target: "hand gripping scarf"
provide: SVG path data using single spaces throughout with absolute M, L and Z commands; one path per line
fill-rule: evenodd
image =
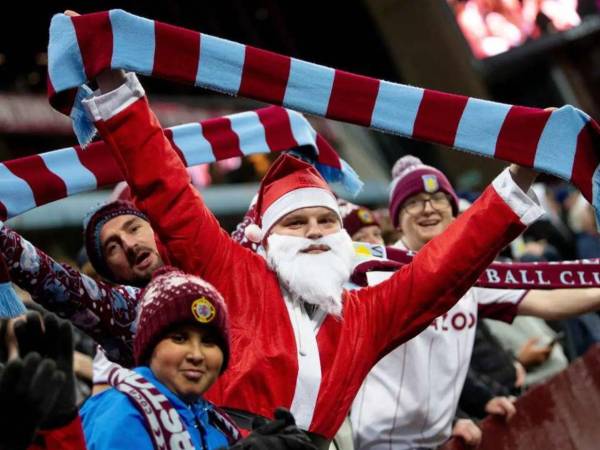
M 328 182 L 340 182 L 354 196 L 362 188 L 362 183 L 349 164 L 342 160 L 325 139 L 314 130 L 305 117 L 296 112 L 275 106 L 178 126 L 164 130 L 185 164 L 189 166 L 258 153 L 277 152 L 303 146 L 311 149 L 313 155 L 306 155 Z M 90 143 L 85 150 L 78 146 L 56 150 L 0 163 L 0 220 L 13 217 L 41 205 L 75 194 L 94 190 L 121 181 L 123 177 L 111 152 L 103 141 Z
M 441 144 L 480 155 L 520 164 L 571 181 L 596 208 L 597 221 L 600 225 L 600 179 L 599 168 L 600 126 L 585 113 L 569 105 L 552 111 L 504 104 L 384 81 L 310 63 L 293 58 L 133 15 L 119 9 L 74 17 L 58 14 L 53 17 L 50 28 L 48 89 L 51 105 L 73 118 L 75 131 L 80 143 L 87 143 L 94 133 L 93 124 L 85 117 L 80 101 L 91 93 L 85 84 L 105 69 L 122 69 L 190 84 L 233 95 L 239 95 L 334 119 L 409 137 Z

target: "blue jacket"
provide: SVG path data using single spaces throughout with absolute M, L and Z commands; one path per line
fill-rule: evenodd
M 147 429 L 146 419 L 126 395 L 112 388 L 87 400 L 80 412 L 88 450 L 122 450 L 149 450 L 154 448 L 152 439 Z M 208 412 L 214 405 L 202 398 L 191 405 L 186 404 L 163 384 L 159 382 L 149 368 L 143 366 L 133 369 L 156 387 L 161 393 L 165 395 L 179 414 L 190 435 L 196 449 L 203 450 L 210 450 L 228 447 L 227 437 L 218 429 L 208 422 Z M 203 446 L 200 430 L 203 430 L 205 446 Z

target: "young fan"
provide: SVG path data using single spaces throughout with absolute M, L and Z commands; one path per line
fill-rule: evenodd
M 209 283 L 168 266 L 158 270 L 142 295 L 136 336 L 134 342 L 134 355 L 137 366 L 133 371 L 116 366 L 110 371 L 109 381 L 112 388 L 88 400 L 81 412 L 86 439 L 89 449 L 132 449 L 168 448 L 189 449 L 215 449 L 228 446 L 239 439 L 239 433 L 233 422 L 202 396 L 227 367 L 229 356 L 229 329 L 226 307 L 220 294 Z
M 354 242 L 364 242 L 376 245 L 384 245 L 384 241 L 382 233 L 382 227 L 372 211 L 363 206 L 357 205 L 342 199 L 338 199 L 338 204 L 342 221 L 343 227 L 348 233 Z

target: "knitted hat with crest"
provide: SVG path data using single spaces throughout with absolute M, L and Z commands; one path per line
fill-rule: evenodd
M 217 343 L 221 349 L 224 357 L 221 371 L 225 370 L 228 364 L 230 351 L 229 336 L 229 325 L 226 305 L 220 293 L 209 283 L 197 276 L 186 274 L 180 270 L 170 266 L 164 266 L 154 272 L 153 278 L 141 294 L 136 333 L 134 340 L 134 357 L 137 364 L 143 364 L 147 362 L 155 346 L 168 330 L 178 324 L 192 324 L 209 328 L 214 332 L 217 338 Z
M 407 155 L 400 158 L 394 165 L 392 169 L 392 181 L 390 185 L 390 194 L 389 205 L 390 217 L 395 228 L 399 226 L 398 214 L 403 204 L 408 198 L 421 192 L 430 193 L 434 193 L 440 191 L 444 192 L 450 196 L 450 201 L 454 215 L 458 215 L 458 198 L 452 186 L 446 176 L 440 171 L 432 166 L 426 165 L 417 157 L 411 155 Z
M 373 226 L 381 227 L 379 222 L 371 210 L 363 206 L 357 205 L 342 199 L 338 199 L 338 203 L 343 222 L 343 226 L 351 237 L 352 236 L 364 227 Z

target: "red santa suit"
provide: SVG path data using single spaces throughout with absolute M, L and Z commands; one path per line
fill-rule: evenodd
M 48 430 L 43 430 L 38 432 L 34 443 L 32 443 L 26 450 L 87 450 L 80 417 L 78 414 L 71 422 L 61 427 Z
M 149 108 L 142 88 L 133 76 L 128 75 L 127 82 L 116 90 L 85 102 L 101 135 L 113 150 L 136 197 L 138 206 L 147 214 L 154 228 L 167 248 L 172 261 L 187 272 L 199 275 L 211 283 L 221 292 L 227 303 L 231 320 L 231 365 L 205 396 L 217 405 L 238 409 L 269 417 L 277 405 L 290 408 L 300 426 L 327 438 L 333 437 L 345 417 L 362 382 L 375 363 L 388 352 L 417 334 L 456 303 L 503 247 L 523 231 L 526 225 L 537 218 L 541 211 L 506 175 L 505 186 L 488 188 L 477 202 L 439 237 L 424 247 L 410 263 L 378 286 L 343 293 L 343 318 L 339 319 L 321 312 L 309 316 L 301 303 L 290 301 L 282 292 L 277 274 L 270 269 L 264 258 L 234 242 L 205 205 L 200 195 L 192 186 L 177 151 L 169 144 L 156 118 Z

